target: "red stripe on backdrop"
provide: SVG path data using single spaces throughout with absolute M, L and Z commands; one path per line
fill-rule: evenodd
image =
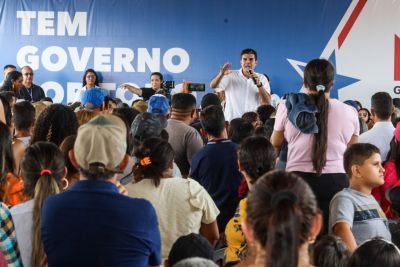
M 340 48 L 344 42 L 347 36 L 348 35 L 357 19 L 365 5 L 367 1 L 368 0 L 359 0 L 359 1 L 353 11 L 348 20 L 344 26 L 338 37 L 338 46 L 340 50 Z
M 400 81 L 400 37 L 396 35 L 395 34 L 395 39 L 394 63 L 394 80 L 396 81 Z

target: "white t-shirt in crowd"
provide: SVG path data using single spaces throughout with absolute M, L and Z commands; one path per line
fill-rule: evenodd
M 143 198 L 151 202 L 155 209 L 157 214 L 162 242 L 162 257 L 167 258 L 171 248 L 174 243 L 180 236 L 187 235 L 191 233 L 199 233 L 201 223 L 209 224 L 215 221 L 219 213 L 219 211 L 212 199 L 205 189 L 196 181 L 189 178 L 185 179 L 176 177 L 172 178 L 161 179 L 160 184 L 157 188 L 151 179 L 144 179 L 138 183 L 126 185 L 129 196 L 137 198 Z
M 19 247 L 22 261 L 24 266 L 29 267 L 31 266 L 32 241 L 32 236 L 33 214 L 33 208 L 34 200 L 29 200 L 29 201 L 13 206 L 10 210 L 14 224 L 16 232 L 17 240 Z
M 357 111 L 352 107 L 341 102 L 335 99 L 329 99 L 328 124 L 326 164 L 321 173 L 345 173 L 343 165 L 343 155 L 353 135 L 359 136 L 359 124 Z M 286 171 L 315 172 L 312 162 L 312 146 L 314 138 L 314 134 L 304 134 L 299 130 L 289 121 L 285 101 L 282 101 L 279 105 L 276 114 L 274 127 L 274 131 L 284 131 L 284 136 L 288 143 L 288 150 Z

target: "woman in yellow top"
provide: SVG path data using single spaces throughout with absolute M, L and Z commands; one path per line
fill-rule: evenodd
M 238 154 L 239 168 L 245 178 L 246 181 L 250 190 L 252 190 L 252 185 L 256 182 L 259 177 L 274 168 L 275 160 L 276 156 L 272 144 L 264 137 L 259 136 L 257 137 L 249 137 L 243 141 L 238 150 Z M 247 243 L 243 233 L 241 223 L 245 220 L 246 216 L 247 198 L 241 200 L 233 218 L 228 223 L 225 230 L 226 239 L 228 247 L 225 252 L 225 258 L 226 266 L 233 266 L 244 258 L 247 253 Z

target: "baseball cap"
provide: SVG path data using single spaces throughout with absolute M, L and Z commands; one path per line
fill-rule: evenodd
M 100 107 L 103 105 L 105 97 L 103 93 L 100 89 L 94 88 L 93 89 L 89 89 L 85 91 L 82 97 L 81 105 L 86 109 L 92 110 Z
M 147 112 L 143 112 L 145 113 L 138 114 L 135 118 L 131 125 L 131 135 L 137 139 L 141 141 L 153 137 L 160 137 L 162 131 L 166 126 L 167 122 L 165 117 L 161 114 L 156 114 Z
M 151 113 L 159 113 L 164 115 L 168 113 L 169 113 L 169 108 L 170 108 L 168 100 L 164 95 L 160 94 L 156 94 L 151 96 L 148 103 L 148 107 L 147 111 Z
M 118 172 L 118 167 L 125 155 L 127 146 L 126 139 L 127 130 L 124 122 L 117 116 L 109 114 L 104 114 L 95 117 L 87 123 L 79 127 L 74 147 L 74 153 L 77 164 L 84 169 L 89 169 L 91 163 L 100 163 L 104 165 L 107 170 Z
M 171 249 L 168 257 L 168 261 L 171 266 L 180 261 L 186 259 L 190 258 L 197 257 L 205 259 L 213 260 L 214 252 L 213 248 L 209 242 L 205 238 L 198 234 L 191 233 L 191 234 L 184 236 L 179 237 L 173 245 Z

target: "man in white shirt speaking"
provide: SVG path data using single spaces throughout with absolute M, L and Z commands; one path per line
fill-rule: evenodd
M 270 104 L 271 100 L 270 93 L 270 87 L 267 78 L 263 75 L 253 71 L 257 64 L 257 52 L 250 48 L 246 48 L 241 53 L 241 69 L 230 71 L 230 64 L 225 64 L 217 75 L 211 82 L 211 87 L 215 89 L 216 92 L 225 92 L 226 104 L 224 114 L 227 121 L 240 117 L 246 112 L 251 111 L 255 111 L 259 105 L 266 104 Z

